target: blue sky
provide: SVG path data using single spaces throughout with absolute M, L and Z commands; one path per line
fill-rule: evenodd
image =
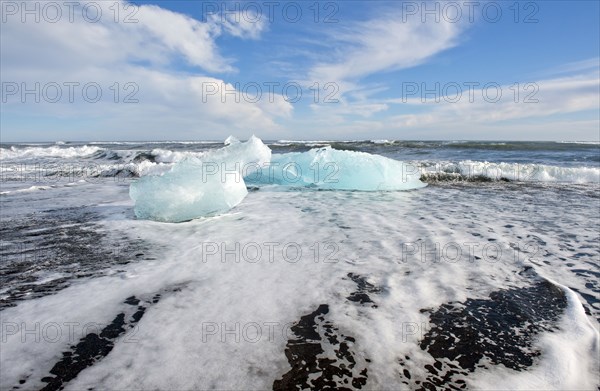
M 224 140 L 229 134 L 242 138 L 254 134 L 265 139 L 466 139 L 489 140 L 600 140 L 599 104 L 600 10 L 598 1 L 447 2 L 319 1 L 292 2 L 266 1 L 241 2 L 159 1 L 130 3 L 122 1 L 81 2 L 74 8 L 57 10 L 42 1 L 24 11 L 22 3 L 2 0 L 2 84 L 1 141 L 104 140 Z

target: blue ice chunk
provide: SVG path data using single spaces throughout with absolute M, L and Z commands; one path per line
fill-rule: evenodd
M 421 188 L 427 185 L 420 181 L 420 173 L 417 167 L 397 160 L 362 152 L 335 150 L 330 147 L 326 147 L 303 152 L 272 155 L 270 164 L 259 172 L 251 173 L 245 177 L 247 183 L 260 184 L 273 184 L 291 186 L 307 186 L 327 189 L 372 191 L 387 190 L 405 190 Z
M 134 212 L 137 218 L 168 222 L 180 222 L 200 217 L 223 213 L 240 203 L 248 193 L 243 178 L 243 174 L 251 175 L 270 160 L 271 150 L 254 136 L 245 143 L 229 138 L 229 145 L 221 149 L 205 153 L 199 157 L 189 157 L 174 165 L 171 170 L 161 175 L 143 177 L 130 185 L 130 196 L 135 203 Z

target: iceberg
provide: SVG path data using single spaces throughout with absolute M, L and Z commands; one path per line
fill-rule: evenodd
M 332 190 L 386 191 L 397 190 L 406 190 L 420 188 L 427 185 L 419 180 L 420 174 L 418 167 L 399 161 L 382 156 L 362 152 L 338 150 L 328 147 L 324 147 L 304 152 L 273 155 L 271 163 L 262 169 L 246 177 L 246 182 L 258 184 L 273 184 L 291 186 L 306 186 Z
M 135 203 L 134 212 L 137 218 L 168 222 L 180 222 L 226 212 L 240 203 L 248 195 L 246 183 L 261 185 L 274 185 L 296 187 L 307 187 L 332 190 L 386 191 L 415 189 L 427 186 L 419 180 L 420 174 L 418 168 L 394 159 L 362 152 L 336 150 L 329 147 L 315 149 L 305 152 L 272 155 L 268 146 L 254 136 L 244 143 L 231 136 L 225 142 L 224 148 L 206 152 L 200 156 L 189 156 L 174 165 L 171 170 L 160 175 L 144 176 L 130 185 L 130 196 Z
M 240 142 L 232 138 L 228 139 L 229 145 L 219 150 L 209 151 L 198 157 L 189 157 L 177 163 L 165 174 L 153 176 L 145 176 L 130 185 L 130 197 L 135 203 L 134 212 L 137 218 L 168 222 L 181 222 L 204 216 L 208 216 L 226 212 L 241 202 L 247 194 L 246 185 L 243 178 L 244 174 L 251 175 L 271 160 L 271 151 L 261 140 L 253 136 L 247 142 Z

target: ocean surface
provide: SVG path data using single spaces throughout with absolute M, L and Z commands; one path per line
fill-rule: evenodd
M 517 389 L 599 389 L 600 253 L 600 143 L 431 141 L 310 141 L 278 140 L 265 142 L 275 156 L 319 148 L 364 152 L 406 162 L 428 186 L 405 191 L 349 191 L 258 183 L 248 184 L 248 196 L 230 212 L 175 224 L 136 218 L 128 190 L 142 176 L 162 174 L 184 159 L 224 147 L 223 141 L 0 143 L 0 323 L 0 386 L 1 390 L 234 389 Z

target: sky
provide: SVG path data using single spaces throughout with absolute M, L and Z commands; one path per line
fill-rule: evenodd
M 521 140 L 600 141 L 600 2 L 596 1 L 276 1 L 72 1 L 1 1 L 0 74 L 2 89 L 0 120 L 0 141 L 223 140 L 231 134 L 242 139 L 254 134 L 266 140 Z

